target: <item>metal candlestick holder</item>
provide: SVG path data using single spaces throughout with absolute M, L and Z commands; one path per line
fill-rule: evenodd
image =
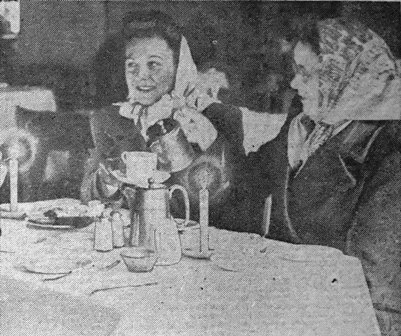
M 190 250 L 186 250 L 185 253 L 186 256 L 199 259 L 208 259 L 211 257 L 212 253 L 209 247 L 209 229 L 208 231 L 209 223 L 209 192 L 208 187 L 210 179 L 206 171 L 200 178 L 200 182 L 201 188 L 199 192 L 199 208 L 200 214 L 199 218 L 200 236 L 200 240 L 199 249 Z

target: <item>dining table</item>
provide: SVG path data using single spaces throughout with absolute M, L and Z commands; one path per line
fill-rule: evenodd
M 178 231 L 181 243 L 182 257 L 178 263 L 168 266 L 155 266 L 151 272 L 129 272 L 120 255 L 121 247 L 102 253 L 94 250 L 94 222 L 81 228 L 59 228 L 36 225 L 25 217 L 21 219 L 0 218 L 0 334 L 5 335 L 186 335 L 329 335 L 379 336 L 380 332 L 361 264 L 357 258 L 345 255 L 339 250 L 325 246 L 297 245 L 268 239 L 256 234 L 208 228 L 210 258 L 194 258 L 189 252 L 199 245 L 199 233 L 196 227 Z M 125 234 L 129 233 L 129 219 L 124 228 Z M 0 205 L 0 217 L 6 212 Z

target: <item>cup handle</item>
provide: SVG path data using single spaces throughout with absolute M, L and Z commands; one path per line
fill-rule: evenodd
M 127 159 L 127 152 L 123 152 L 121 155 L 122 162 L 123 161 L 126 165 Z
M 172 196 L 172 195 L 175 190 L 180 190 L 182 193 L 184 197 L 185 207 L 185 220 L 183 224 L 180 224 L 180 226 L 187 226 L 189 222 L 190 218 L 190 208 L 189 197 L 187 192 L 185 188 L 179 185 L 174 185 L 170 188 L 169 195 L 170 200 Z M 174 218 L 173 219 L 176 221 Z

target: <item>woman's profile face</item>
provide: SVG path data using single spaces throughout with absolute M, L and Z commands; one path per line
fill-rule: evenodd
M 299 95 L 302 97 L 303 109 L 305 113 L 312 116 L 317 114 L 319 95 L 319 85 L 318 71 L 319 59 L 317 54 L 313 52 L 310 46 L 299 42 L 294 49 L 295 76 L 291 83 L 291 87 L 297 90 Z
M 131 40 L 127 45 L 125 49 L 125 69 L 126 81 L 130 98 L 143 105 L 151 105 L 158 101 L 163 95 L 170 92 L 173 88 L 175 79 L 176 67 L 174 63 L 173 52 L 168 45 L 165 40 L 158 37 L 150 38 L 139 38 Z

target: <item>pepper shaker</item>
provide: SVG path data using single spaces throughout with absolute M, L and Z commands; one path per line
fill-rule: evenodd
M 121 213 L 117 211 L 112 211 L 111 213 L 112 233 L 112 237 L 113 247 L 123 247 L 124 245 L 124 224 Z
M 97 251 L 103 251 L 101 252 L 110 251 L 113 249 L 112 230 L 112 224 L 109 218 L 108 212 L 104 211 L 101 216 L 97 219 L 95 224 L 94 239 L 94 249 Z

